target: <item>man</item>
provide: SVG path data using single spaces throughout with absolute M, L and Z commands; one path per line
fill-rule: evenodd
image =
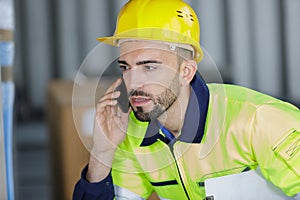
M 201 61 L 203 54 L 199 44 L 200 30 L 196 14 L 187 4 L 180 0 L 130 0 L 120 12 L 114 37 L 100 38 L 99 40 L 112 45 L 118 45 L 120 49 L 120 56 L 118 61 L 123 72 L 123 78 L 116 81 L 99 101 L 97 105 L 94 125 L 93 146 L 88 166 L 83 170 L 81 178 L 75 187 L 73 199 L 146 199 L 155 191 L 161 199 L 205 199 L 204 180 L 211 178 L 238 173 L 259 167 L 265 178 L 279 188 L 287 195 L 299 198 L 300 186 L 300 111 L 294 106 L 271 97 L 242 87 L 220 84 L 206 84 L 197 72 L 197 62 Z M 121 113 L 117 99 L 122 93 L 116 88 L 124 82 L 129 96 L 130 110 Z

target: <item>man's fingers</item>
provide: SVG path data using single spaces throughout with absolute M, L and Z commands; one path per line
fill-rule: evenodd
M 105 110 L 107 106 L 108 108 L 112 106 L 116 106 L 117 104 L 117 100 L 113 99 L 108 99 L 106 100 L 105 100 L 101 102 L 100 101 L 97 105 L 97 109 L 96 107 L 97 112 L 100 112 Z
M 120 91 L 112 91 L 114 92 L 107 93 L 97 102 L 100 102 L 111 99 L 115 99 L 119 97 L 120 95 Z

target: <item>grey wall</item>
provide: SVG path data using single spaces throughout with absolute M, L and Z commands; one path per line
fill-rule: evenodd
M 300 73 L 299 61 L 300 43 L 300 0 L 190 0 L 188 1 L 196 10 L 200 19 L 202 34 L 201 44 L 210 53 L 226 80 L 236 84 L 246 86 L 295 103 L 300 103 L 299 77 Z M 17 100 L 21 112 L 24 108 L 43 109 L 45 102 L 45 90 L 50 79 L 74 79 L 76 72 L 84 58 L 98 43 L 94 38 L 112 34 L 115 26 L 114 24 L 119 10 L 127 0 L 15 0 L 16 12 L 16 50 L 15 79 L 17 87 Z

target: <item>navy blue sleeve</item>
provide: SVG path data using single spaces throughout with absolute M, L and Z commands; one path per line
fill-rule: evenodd
M 95 183 L 90 183 L 85 179 L 88 168 L 88 166 L 86 166 L 82 171 L 80 180 L 76 183 L 73 193 L 73 200 L 112 200 L 114 197 L 114 190 L 111 173 L 104 179 L 102 181 Z

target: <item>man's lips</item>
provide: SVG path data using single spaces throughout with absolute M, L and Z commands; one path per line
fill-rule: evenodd
M 150 97 L 140 96 L 132 96 L 131 99 L 131 104 L 136 107 L 143 106 L 150 102 L 151 100 L 151 98 Z

